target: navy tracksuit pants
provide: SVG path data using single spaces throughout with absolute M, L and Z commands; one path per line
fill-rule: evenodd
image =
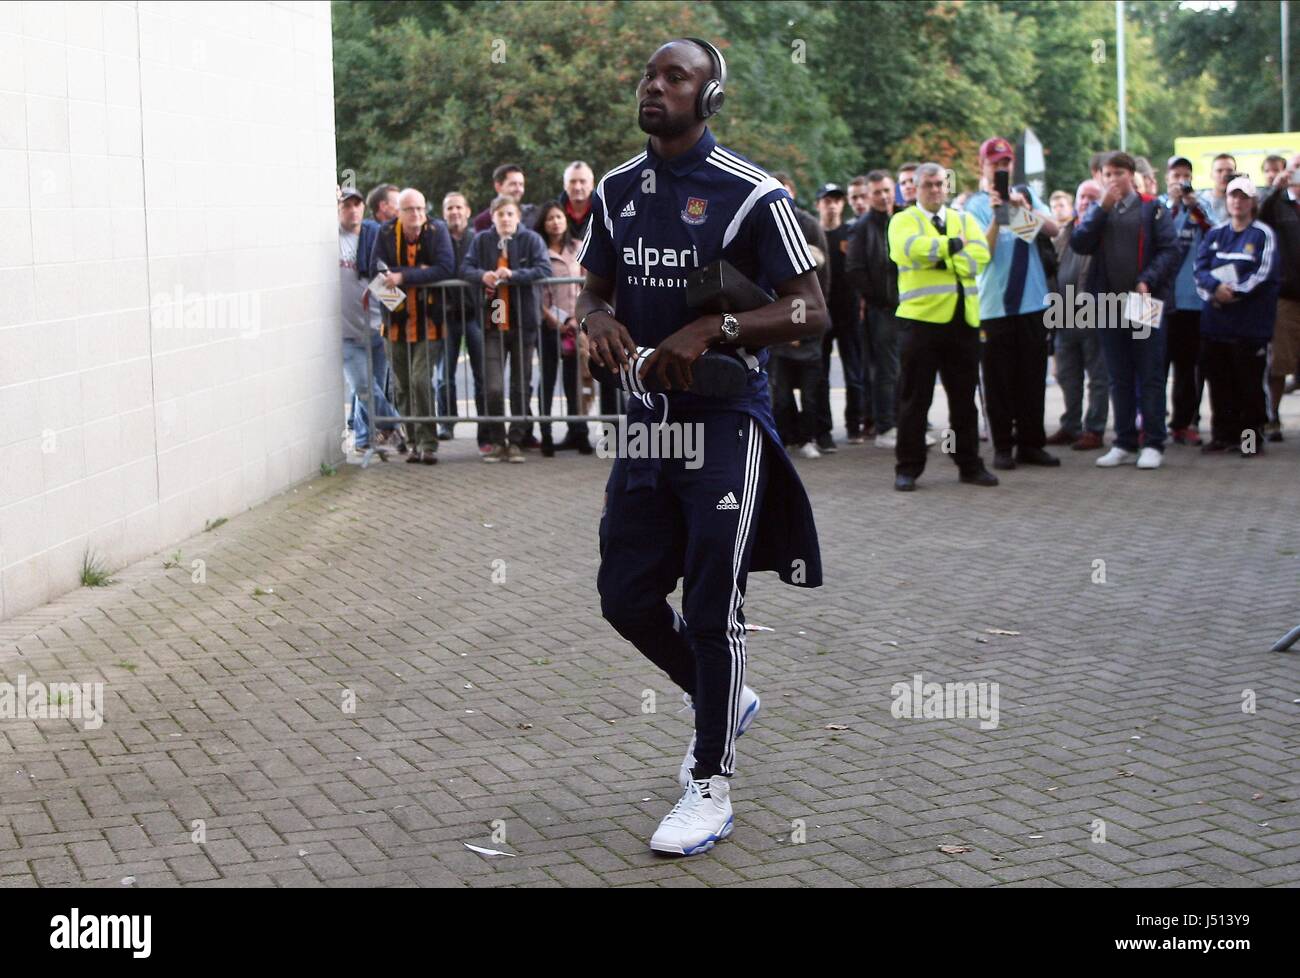
M 744 411 L 700 412 L 672 421 L 702 426 L 701 465 L 692 469 L 689 458 L 662 459 L 656 472 L 647 472 L 644 461 L 617 458 L 607 485 L 605 509 L 600 526 L 601 560 L 598 582 L 602 613 L 618 632 L 692 697 L 696 719 L 695 778 L 733 774 L 735 759 L 735 733 L 746 662 L 743 602 L 756 521 L 767 482 L 769 445 L 763 427 Z M 684 577 L 682 614 L 676 613 L 666 599 Z

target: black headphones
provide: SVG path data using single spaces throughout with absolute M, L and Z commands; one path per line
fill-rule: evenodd
M 708 41 L 694 37 L 688 37 L 684 39 L 704 49 L 709 56 L 714 67 L 714 71 L 710 79 L 700 90 L 697 97 L 696 112 L 698 119 L 705 120 L 718 113 L 725 99 L 725 88 L 727 77 L 726 63 L 720 51 Z

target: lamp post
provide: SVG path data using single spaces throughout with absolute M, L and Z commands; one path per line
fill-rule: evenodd
M 1126 65 L 1125 42 L 1125 5 L 1124 0 L 1116 0 L 1117 69 L 1118 95 L 1119 144 L 1121 151 L 1127 151 L 1126 98 Z

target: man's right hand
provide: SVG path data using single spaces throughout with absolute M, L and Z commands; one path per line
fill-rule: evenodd
M 494 289 L 497 282 L 497 273 L 494 269 L 483 273 L 481 278 L 482 284 L 486 286 L 489 289 Z
M 1117 185 L 1111 185 L 1104 193 L 1101 203 L 1103 210 L 1109 211 L 1123 199 L 1123 195 Z
M 611 314 L 602 310 L 587 315 L 586 328 L 590 349 L 590 358 L 611 372 L 617 372 L 630 358 L 635 356 L 637 348 L 626 327 Z

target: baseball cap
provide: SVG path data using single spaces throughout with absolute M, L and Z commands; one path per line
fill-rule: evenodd
M 1166 165 L 1166 170 L 1174 168 L 1176 166 L 1182 166 L 1190 169 L 1194 169 L 1192 162 L 1186 156 L 1174 155 L 1169 158 Z
M 981 161 L 990 161 L 995 162 L 1005 159 L 1015 159 L 1015 153 L 1010 143 L 1001 137 L 992 137 L 982 143 L 979 150 L 979 157 Z
M 354 197 L 364 202 L 365 198 L 363 194 L 355 187 L 348 186 L 342 188 L 339 199 L 340 203 Z
M 833 183 L 826 183 L 819 188 L 816 194 L 816 199 L 819 200 L 829 196 L 835 196 L 846 197 L 845 191 L 837 184 Z
M 1250 177 L 1245 175 L 1241 175 L 1236 177 L 1229 182 L 1226 191 L 1229 195 L 1235 191 L 1239 191 L 1249 197 L 1254 198 L 1257 196 L 1256 188 Z

